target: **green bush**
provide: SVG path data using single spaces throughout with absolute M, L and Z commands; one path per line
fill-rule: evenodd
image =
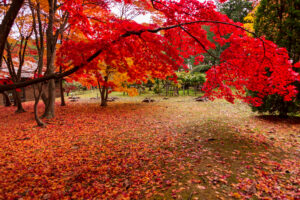
M 263 98 L 263 103 L 261 106 L 257 107 L 250 105 L 253 112 L 257 112 L 261 114 L 269 114 L 278 115 L 284 117 L 288 116 L 288 114 L 294 115 L 300 112 L 300 103 L 299 98 L 289 102 L 283 100 L 283 99 L 284 98 L 279 95 L 275 94 L 274 95 L 270 95 Z M 256 92 L 250 91 L 248 91 L 248 95 L 255 97 L 256 95 L 257 97 Z

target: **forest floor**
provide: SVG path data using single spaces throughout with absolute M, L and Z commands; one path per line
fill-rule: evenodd
M 46 121 L 48 125 L 44 128 L 36 127 L 33 114 L 32 103 L 24 103 L 26 113 L 14 114 L 15 107 L 0 107 L 0 199 L 148 199 L 192 199 L 300 199 L 299 183 L 300 149 L 300 118 L 280 119 L 268 116 L 256 116 L 245 103 L 231 104 L 221 100 L 210 102 L 195 102 L 192 97 L 184 97 L 170 98 L 165 100 L 161 97 L 155 97 L 156 103 L 140 103 L 144 97 L 119 97 L 118 101 L 109 103 L 108 107 L 100 107 L 97 100 L 83 100 L 71 103 L 64 107 L 56 106 L 56 118 Z

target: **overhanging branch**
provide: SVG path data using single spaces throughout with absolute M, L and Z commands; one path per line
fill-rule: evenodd
M 7 85 L 0 85 L 0 93 L 6 91 L 24 87 L 34 84 L 47 81 L 53 79 L 60 79 L 64 77 L 68 76 L 74 73 L 85 66 L 93 60 L 102 53 L 106 46 L 99 49 L 92 55 L 86 60 L 86 62 L 76 66 L 62 73 L 56 73 L 52 74 L 26 81 L 18 83 Z M 237 28 L 241 29 L 256 36 L 258 36 L 256 34 L 240 26 L 233 24 L 225 22 L 209 20 L 197 20 L 199 21 L 187 22 L 165 27 L 161 27 L 154 29 L 144 29 L 137 31 L 128 31 L 120 36 L 119 38 L 113 41 L 109 44 L 107 45 L 110 45 L 119 41 L 120 39 L 128 37 L 134 35 L 140 36 L 143 33 L 148 32 L 152 33 L 156 33 L 163 30 L 169 30 L 175 28 L 179 28 L 186 25 L 190 25 L 202 23 L 206 23 L 223 24 L 233 26 Z M 259 39 L 263 42 L 264 42 L 260 37 Z

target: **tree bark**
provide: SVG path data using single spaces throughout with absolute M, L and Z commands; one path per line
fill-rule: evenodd
M 60 89 L 61 102 L 61 106 L 66 106 L 64 95 L 63 80 L 64 79 L 60 79 L 59 81 Z M 60 74 L 62 72 L 62 68 L 60 65 Z
M 47 40 L 46 38 L 47 44 L 47 69 L 46 74 L 49 75 L 53 75 L 55 70 L 54 63 L 55 52 L 56 48 L 57 38 L 54 34 L 53 36 L 54 27 L 53 22 L 54 24 L 55 12 L 55 2 L 52 0 L 48 0 L 49 4 L 49 10 L 48 25 L 46 33 Z M 43 115 L 43 117 L 45 117 L 49 119 L 54 117 L 55 115 L 55 80 L 51 79 L 50 81 L 49 79 L 48 90 L 48 101 L 46 106 L 45 104 L 45 111 Z
M 15 91 L 15 97 L 17 98 L 15 98 L 17 109 L 15 112 L 17 113 L 21 113 L 25 112 L 24 108 L 23 108 L 21 99 L 20 94 L 20 92 Z
M 48 92 L 47 105 L 45 107 L 45 111 L 43 115 L 44 118 L 50 119 L 54 117 L 55 115 L 55 82 L 53 79 L 49 81 L 48 88 Z
M 99 104 L 103 107 L 107 106 L 107 102 L 108 92 L 108 88 L 104 86 L 102 87 L 101 100 L 101 104 Z
M 37 84 L 37 87 L 38 95 L 36 95 L 36 90 L 33 84 L 34 96 L 35 100 L 34 107 L 34 111 L 35 121 L 37 122 L 37 126 L 42 127 L 46 126 L 46 124 L 42 121 L 38 115 L 38 104 L 43 92 L 43 84 Z
M 14 90 L 12 94 L 13 94 L 13 106 L 17 107 L 15 106 L 17 106 L 17 102 L 18 100 L 16 95 L 16 91 Z
M 34 114 L 36 123 L 37 121 L 37 126 L 42 127 L 46 126 L 44 125 L 46 124 L 42 121 L 41 120 L 39 116 L 38 115 L 38 107 L 39 99 L 37 99 L 36 101 L 35 99 L 34 110 Z
M 108 90 L 109 89 L 105 86 L 101 86 L 99 80 L 98 82 L 98 86 L 100 94 L 101 102 L 100 106 L 107 106 Z M 106 75 L 104 78 L 105 82 L 107 82 L 108 78 Z
M 60 82 L 60 90 L 61 102 L 61 106 L 66 106 L 64 95 L 63 80 L 64 79 L 60 79 L 59 84 Z
M 0 26 L 0 68 L 2 65 L 2 59 L 5 46 L 7 39 L 8 36 L 13 25 L 15 19 L 24 2 L 24 0 L 13 0 L 11 5 L 9 9 L 4 17 Z

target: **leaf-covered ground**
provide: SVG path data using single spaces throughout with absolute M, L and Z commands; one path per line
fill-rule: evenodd
M 296 118 L 284 120 L 268 117 L 256 117 L 249 109 L 247 105 L 237 103 L 233 105 L 223 101 L 207 102 L 194 102 L 191 97 L 172 98 L 167 100 L 158 97 L 155 103 L 140 103 L 142 99 L 137 97 L 129 100 L 125 98 L 110 104 L 105 108 L 101 108 L 97 102 L 70 103 L 65 107 L 57 107 L 55 119 L 48 121 L 48 128 L 39 128 L 35 126 L 32 110 L 32 103 L 26 103 L 24 107 L 28 112 L 21 114 L 14 114 L 14 108 L 0 107 L 0 199 L 142 199 L 296 199 L 300 198 L 299 182 L 300 150 L 299 146 L 300 134 L 300 120 Z

